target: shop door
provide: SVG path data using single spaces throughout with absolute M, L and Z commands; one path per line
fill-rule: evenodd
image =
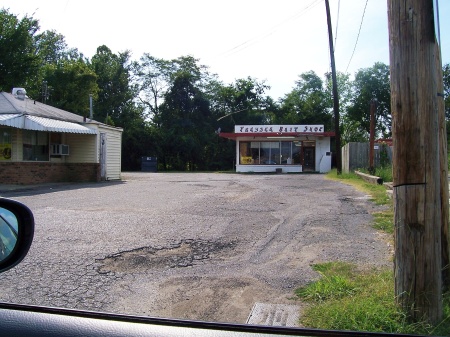
M 315 147 L 304 147 L 303 150 L 303 171 L 315 171 Z

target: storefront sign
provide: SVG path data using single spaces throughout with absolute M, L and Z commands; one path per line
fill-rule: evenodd
M 10 160 L 11 158 L 11 152 L 12 147 L 11 140 L 11 133 L 9 130 L 5 129 L 1 129 L 0 136 L 0 160 Z
M 272 132 L 279 133 L 307 133 L 324 132 L 324 125 L 264 125 L 266 126 L 258 125 L 235 125 L 235 133 L 274 133 Z

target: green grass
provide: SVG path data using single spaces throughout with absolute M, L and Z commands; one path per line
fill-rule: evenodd
M 442 336 L 450 336 L 450 293 L 444 295 L 444 319 L 441 323 L 434 327 L 422 322 L 413 324 L 409 323 L 405 315 L 396 305 L 394 285 L 394 277 L 392 268 L 360 270 L 357 266 L 341 262 L 329 262 L 312 266 L 321 276 L 318 280 L 296 290 L 296 295 L 308 304 L 301 317 L 300 323 L 305 327 L 336 330 L 344 330 L 416 334 Z M 390 234 L 394 233 L 392 200 L 388 197 L 384 187 L 367 183 L 353 173 L 338 175 L 334 170 L 327 174 L 327 178 L 340 181 L 351 185 L 363 192 L 369 194 L 374 202 L 379 205 L 386 205 L 385 210 L 373 214 L 374 218 L 373 227 Z
M 372 175 L 382 178 L 383 182 L 392 182 L 393 180 L 392 167 L 390 164 L 389 166 L 381 167 L 376 167 L 375 169 L 375 173 Z M 370 174 L 369 170 L 365 168 L 360 168 L 362 169 L 357 169 L 361 172 L 368 174 Z
M 330 179 L 344 182 L 353 186 L 357 189 L 370 195 L 372 200 L 378 205 L 387 205 L 392 204 L 392 200 L 388 196 L 386 192 L 386 188 L 382 185 L 376 185 L 368 183 L 359 178 L 355 173 L 343 173 L 338 176 L 337 172 L 334 168 L 325 176 Z
M 437 327 L 432 327 L 426 324 L 411 324 L 407 322 L 406 317 L 398 308 L 395 303 L 393 273 L 391 269 L 358 270 L 356 266 L 341 262 L 331 262 L 312 266 L 321 275 L 320 279 L 296 290 L 296 295 L 309 304 L 302 315 L 301 324 L 307 327 L 334 330 L 346 330 L 396 333 L 429 334 L 444 336 L 450 335 L 450 311 L 449 296 L 446 296 L 446 320 Z

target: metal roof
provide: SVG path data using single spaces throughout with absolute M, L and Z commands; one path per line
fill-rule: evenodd
M 57 120 L 41 117 L 27 115 L 13 114 L 0 114 L 0 125 L 3 125 L 22 129 L 39 131 L 58 132 L 68 133 L 87 134 L 97 134 L 97 131 L 75 123 Z

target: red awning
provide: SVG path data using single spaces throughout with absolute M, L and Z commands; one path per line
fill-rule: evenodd
M 228 133 L 220 132 L 219 136 L 224 138 L 236 140 L 238 138 L 244 137 L 248 137 L 269 138 L 267 137 L 275 138 L 279 138 L 281 139 L 287 137 L 292 138 L 290 137 L 298 138 L 307 136 L 326 137 L 334 137 L 336 132 L 298 132 L 294 133 L 290 132 L 269 132 L 247 133 Z

